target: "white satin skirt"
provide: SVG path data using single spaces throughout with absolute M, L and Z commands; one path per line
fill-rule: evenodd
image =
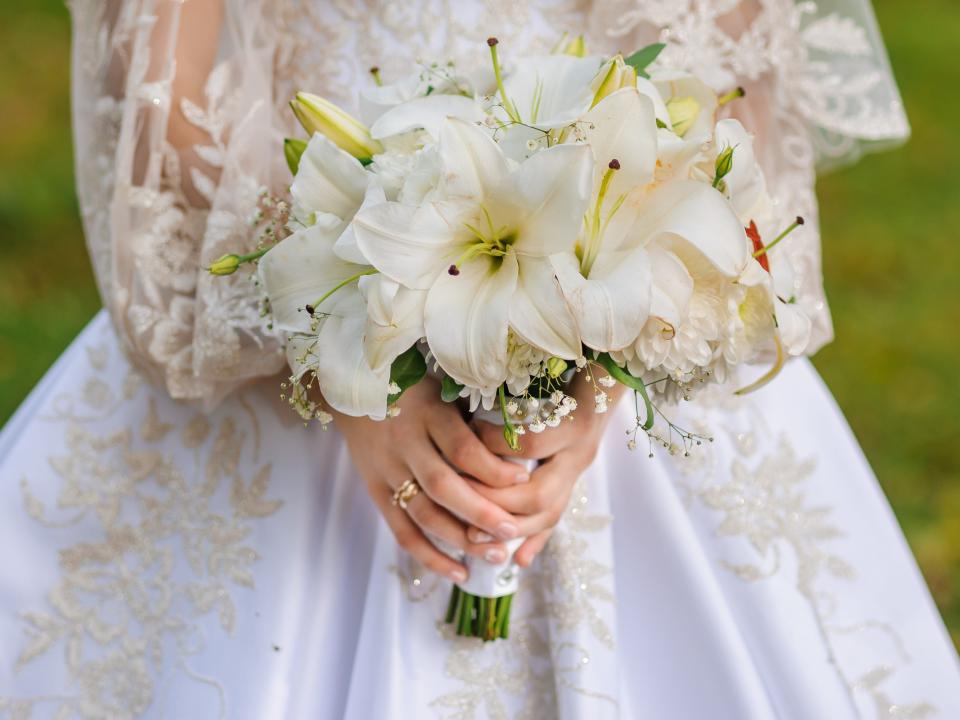
M 27 718 L 459 719 L 616 718 L 841 720 L 847 718 L 960 718 L 958 659 L 890 508 L 845 421 L 808 361 L 792 362 L 777 381 L 747 399 L 684 407 L 686 424 L 716 436 L 687 458 L 625 447 L 633 412 L 626 402 L 616 411 L 597 461 L 580 481 L 565 517 L 534 567 L 522 576 L 508 640 L 489 643 L 455 637 L 442 622 L 451 584 L 419 568 L 397 546 L 368 498 L 335 429 L 303 428 L 279 402 L 274 381 L 238 393 L 209 415 L 174 402 L 139 378 L 123 357 L 106 315 L 101 312 L 68 349 L 0 434 L 0 717 Z

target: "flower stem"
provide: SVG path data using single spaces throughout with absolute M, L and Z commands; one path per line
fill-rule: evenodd
M 375 274 L 378 272 L 375 268 L 370 268 L 370 269 L 360 272 L 342 281 L 327 292 L 310 306 L 314 308 L 318 308 L 327 299 L 339 290 L 364 276 Z

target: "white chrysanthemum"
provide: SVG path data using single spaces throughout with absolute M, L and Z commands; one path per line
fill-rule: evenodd
M 631 372 L 640 377 L 655 369 L 674 378 L 689 376 L 699 369 L 711 368 L 720 354 L 717 349 L 743 326 L 738 311 L 747 290 L 715 270 L 702 254 L 688 248 L 678 247 L 673 250 L 681 258 L 693 281 L 693 291 L 688 304 L 686 313 L 674 327 L 658 317 L 651 317 L 633 346 L 624 350 L 622 356 Z
M 409 204 L 419 204 L 430 191 L 437 185 L 439 176 L 439 165 L 436 146 L 432 144 L 422 148 L 389 148 L 383 153 L 376 156 L 370 168 L 377 177 L 384 190 L 387 199 Z

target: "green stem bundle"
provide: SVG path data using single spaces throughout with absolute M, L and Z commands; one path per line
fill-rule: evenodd
M 477 596 L 467 592 L 454 585 L 445 618 L 446 623 L 453 625 L 457 635 L 480 638 L 486 642 L 501 638 L 505 639 L 509 636 L 510 614 L 513 595 L 491 598 Z

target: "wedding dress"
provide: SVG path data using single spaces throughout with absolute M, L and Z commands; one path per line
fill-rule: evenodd
M 351 108 L 372 64 L 390 78 L 404 73 L 417 57 L 444 59 L 485 51 L 484 38 L 499 35 L 502 57 L 544 49 L 564 31 L 585 32 L 593 51 L 632 50 L 659 37 L 668 43 L 664 60 L 699 72 L 720 91 L 743 83 L 749 94 L 733 108 L 758 135 L 758 151 L 783 218 L 803 214 L 808 224 L 785 244 L 798 270 L 798 299 L 814 312 L 817 346 L 830 339 L 830 323 L 821 288 L 814 168 L 850 161 L 866 149 L 904 139 L 908 130 L 869 5 L 849 0 L 619 0 L 590 4 L 563 0 L 413 0 L 403 2 L 228 0 L 207 46 L 178 48 L 178 25 L 195 0 L 74 1 L 74 111 L 78 188 L 89 247 L 105 306 L 30 395 L 0 436 L 0 716 L 14 718 L 583 718 L 960 718 L 960 677 L 956 655 L 898 526 L 845 421 L 808 361 L 792 362 L 772 385 L 740 400 L 720 391 L 674 419 L 716 437 L 686 458 L 625 447 L 632 411 L 618 408 L 596 462 L 579 482 L 565 517 L 534 567 L 523 575 L 509 640 L 486 644 L 453 636 L 441 622 L 450 584 L 416 566 L 397 546 L 368 498 L 336 429 L 304 428 L 279 401 L 280 340 L 264 327 L 249 280 L 205 277 L 202 264 L 255 242 L 250 224 L 263 188 L 280 192 L 289 179 L 279 147 L 293 128 L 284 102 L 301 86 Z M 176 148 L 167 139 L 168 122 L 186 122 L 196 133 L 192 145 Z M 212 70 L 191 86 L 205 55 Z

